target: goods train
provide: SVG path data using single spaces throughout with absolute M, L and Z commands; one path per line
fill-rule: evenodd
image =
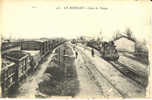
M 6 52 L 2 55 L 2 66 L 1 75 L 1 79 L 2 95 L 3 97 L 8 96 L 9 92 L 13 89 L 19 86 L 19 83 L 28 76 L 31 72 L 35 71 L 38 67 L 38 66 L 47 55 L 52 52 L 54 48 L 55 48 L 61 44 L 65 42 L 65 40 L 61 39 L 56 39 L 52 40 L 46 39 L 41 39 L 39 40 L 25 40 L 20 43 L 20 50 L 14 50 Z M 4 45 L 7 47 L 9 46 Z M 10 45 L 9 48 L 11 48 Z M 2 46 L 3 48 L 3 45 Z M 13 46 L 14 48 L 14 45 Z
M 101 57 L 102 57 L 107 60 L 111 60 L 116 61 L 119 59 L 119 55 L 115 45 L 113 41 L 107 42 L 105 42 L 99 43 L 95 41 L 91 41 L 87 43 L 87 46 L 89 46 L 99 51 L 101 55 Z

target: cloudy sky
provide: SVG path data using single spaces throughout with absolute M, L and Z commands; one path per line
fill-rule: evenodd
M 30 38 L 49 37 L 47 38 L 54 37 L 64 37 L 71 38 L 76 37 L 82 35 L 92 37 L 92 36 L 97 37 L 101 31 L 105 39 L 110 39 L 112 37 L 113 33 L 117 31 L 123 32 L 127 29 L 125 28 L 130 28 L 133 32 L 136 37 L 141 39 L 146 38 L 150 36 L 151 21 L 150 10 L 151 9 L 149 3 L 143 2 L 134 2 L 136 1 L 130 2 L 109 2 L 103 2 L 99 1 L 89 2 L 85 0 L 82 2 L 76 1 L 78 2 L 72 2 L 66 1 L 66 2 L 58 0 L 57 1 L 49 0 L 3 0 L 2 5 L 2 16 L 2 30 L 1 32 L 4 37 L 21 38 Z M 81 7 L 81 9 L 71 9 L 68 7 Z M 96 8 L 97 7 L 99 9 L 88 9 L 88 7 L 92 8 Z M 63 8 L 67 7 L 70 9 L 65 9 Z

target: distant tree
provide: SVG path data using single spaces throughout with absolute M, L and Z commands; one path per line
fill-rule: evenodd
M 98 36 L 97 41 L 101 41 L 101 40 Z
M 133 33 L 130 28 L 127 28 L 125 34 L 127 37 L 129 39 L 133 41 L 136 41 L 136 39 L 133 35 Z
M 11 41 L 7 39 L 6 41 L 9 42 Z
M 115 40 L 121 37 L 122 35 L 119 30 L 115 32 L 112 38 L 114 40 Z
M 80 40 L 83 40 L 83 36 L 82 37 L 81 35 Z
M 98 36 L 97 40 L 97 44 L 100 46 L 102 42 L 103 38 L 99 38 Z
M 1 33 L 1 40 L 4 40 L 4 37 Z
M 101 38 L 99 38 L 101 42 L 103 39 L 103 34 L 101 30 L 100 32 L 100 36 L 99 37 Z
M 130 28 L 127 28 L 125 33 L 128 38 L 132 38 L 132 32 Z
M 85 37 L 83 36 L 80 37 L 80 41 L 83 45 L 85 42 Z

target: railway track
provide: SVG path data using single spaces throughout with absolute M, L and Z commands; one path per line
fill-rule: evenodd
M 139 84 L 141 88 L 145 88 L 147 86 L 147 82 L 148 80 L 146 76 L 145 78 L 145 76 L 140 74 L 136 71 L 133 69 L 118 62 L 110 61 L 104 60 L 109 63 L 121 73 L 125 76 L 131 79 L 131 80 L 135 81 L 131 83 L 135 84 L 138 83 L 136 84 Z M 83 46 L 80 47 L 85 48 Z M 88 47 L 87 49 L 89 50 Z M 135 82 L 137 82 L 135 83 L 134 82 Z
M 102 94 L 106 97 L 119 97 L 123 98 L 128 97 L 128 95 L 123 93 L 123 92 L 119 90 L 114 86 L 116 85 L 114 85 L 100 72 L 92 62 L 91 64 L 91 59 L 88 58 L 81 50 L 77 49 L 81 54 L 82 58 L 83 56 L 84 61 L 84 65 L 88 71 L 91 76 L 92 78 L 93 76 L 93 82 L 94 80 L 96 84 L 100 89 Z
M 102 89 L 103 94 L 106 98 L 117 97 L 123 98 L 138 97 L 145 97 L 146 89 L 141 85 L 136 82 L 136 80 L 133 80 L 122 73 L 122 71 L 121 72 L 107 61 L 99 57 L 98 52 L 95 58 L 91 58 L 91 54 L 89 54 L 90 50 L 90 49 L 83 51 L 84 49 L 85 48 L 81 46 L 77 46 L 76 50 L 80 53 L 78 54 L 81 55 L 83 57 L 84 63 L 82 66 L 85 66 L 88 71 L 90 76 L 93 77 L 93 82 L 94 80 L 99 88 Z M 128 73 L 128 75 L 131 70 L 132 72 L 132 73 L 136 72 L 135 71 L 131 69 L 130 70 L 123 68 L 125 67 L 120 65 L 121 69 L 121 70 L 124 69 L 124 73 Z M 135 74 L 130 74 L 133 76 Z
M 112 61 L 108 61 L 108 63 L 109 63 L 120 72 L 124 75 L 129 78 L 135 82 L 140 85 L 140 87 L 144 88 L 146 86 L 142 79 L 146 79 L 145 78 L 144 76 L 140 76 L 137 72 L 130 68 L 126 66 L 121 66 L 121 63 L 120 65 L 118 61 L 117 63 Z

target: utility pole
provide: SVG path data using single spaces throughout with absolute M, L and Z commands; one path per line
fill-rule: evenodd
M 104 39 L 103 38 L 102 33 L 102 29 L 99 34 L 100 34 L 100 40 Z
M 60 64 L 60 47 L 59 49 L 59 66 Z

